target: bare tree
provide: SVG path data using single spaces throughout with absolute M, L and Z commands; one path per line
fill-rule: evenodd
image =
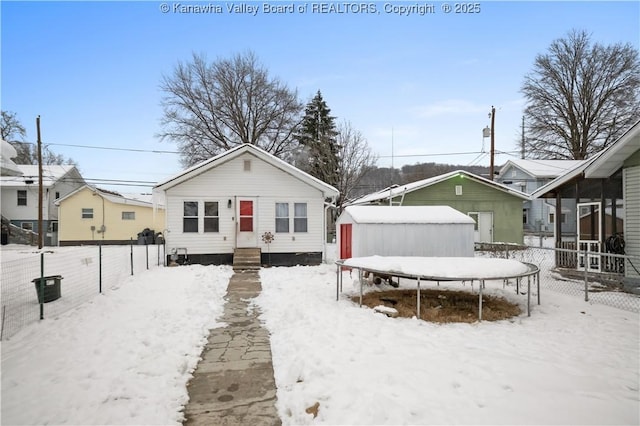
M 177 142 L 183 165 L 189 166 L 243 143 L 254 144 L 279 157 L 286 157 L 295 146 L 294 132 L 299 122 L 303 106 L 298 99 L 296 91 L 290 89 L 278 79 L 270 77 L 267 70 L 259 62 L 254 53 L 248 52 L 243 54 L 237 54 L 229 59 L 219 59 L 209 64 L 204 56 L 194 54 L 190 63 L 177 63 L 172 76 L 162 78 L 161 89 L 165 94 L 162 103 L 164 114 L 161 120 L 163 132 L 158 135 L 162 140 L 168 139 Z
M 525 113 L 528 120 L 528 134 L 524 144 L 531 156 L 539 158 L 584 159 L 606 147 L 618 138 L 640 115 L 640 66 L 637 50 L 629 44 L 604 45 L 591 42 L 590 35 L 583 31 L 574 30 L 565 37 L 552 42 L 547 53 L 536 56 L 533 71 L 525 77 L 522 90 L 527 102 Z
M 37 152 L 35 144 L 25 141 L 27 133 L 25 128 L 18 119 L 16 113 L 5 111 L 1 111 L 0 124 L 0 135 L 2 139 L 10 143 L 16 149 L 17 155 L 13 160 L 16 164 L 27 165 L 34 165 L 38 163 Z M 47 146 L 44 146 L 42 154 L 43 160 L 43 164 L 52 165 L 57 165 L 68 164 L 77 166 L 76 162 L 71 158 L 67 159 L 62 155 L 53 153 Z
M 339 174 L 338 189 L 340 192 L 339 208 L 345 200 L 349 200 L 356 195 L 354 191 L 364 175 L 376 165 L 377 158 L 372 152 L 361 132 L 353 128 L 352 124 L 347 121 L 342 121 L 337 127 L 337 144 L 340 148 L 339 163 Z

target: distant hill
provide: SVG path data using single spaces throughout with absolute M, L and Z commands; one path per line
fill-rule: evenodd
M 355 189 L 353 196 L 354 198 L 387 188 L 393 184 L 401 185 L 440 175 L 455 170 L 464 170 L 477 175 L 485 177 L 489 177 L 489 167 L 483 166 L 469 166 L 445 164 L 441 164 L 433 163 L 419 163 L 412 165 L 405 165 L 401 169 L 381 168 L 376 167 L 372 169 L 364 176 Z

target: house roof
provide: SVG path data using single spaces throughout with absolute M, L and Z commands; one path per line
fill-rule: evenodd
M 61 202 L 84 190 L 88 190 L 101 197 L 113 203 L 118 204 L 130 205 L 144 207 L 155 207 L 151 201 L 152 200 L 139 199 L 128 194 L 124 195 L 119 194 L 109 191 L 99 189 L 90 185 L 84 185 L 55 201 L 55 205 L 59 206 Z
M 164 181 L 157 184 L 154 189 L 166 190 L 171 188 L 210 170 L 247 152 L 254 155 L 275 167 L 319 190 L 327 197 L 337 197 L 339 192 L 336 188 L 316 178 L 288 163 L 252 144 L 242 144 L 227 151 L 195 165 Z
M 419 223 L 423 224 L 430 223 L 468 223 L 473 224 L 476 222 L 470 217 L 449 206 L 386 206 L 364 205 L 353 205 L 345 208 L 344 213 L 348 213 L 356 223 Z
M 615 143 L 611 145 L 598 156 L 590 166 L 585 169 L 585 178 L 605 178 L 610 176 L 616 172 L 623 165 L 624 161 L 637 151 L 640 150 L 640 121 L 638 121 L 618 139 Z
M 487 179 L 469 172 L 461 170 L 457 170 L 448 173 L 422 180 L 403 185 L 387 188 L 371 194 L 366 195 L 349 203 L 349 205 L 366 204 L 395 197 L 400 196 L 404 193 L 409 193 L 447 180 L 453 177 L 460 175 L 482 184 L 489 186 L 501 191 L 508 193 L 526 200 L 530 199 L 529 195 L 523 192 L 514 189 L 507 186 Z
M 609 177 L 622 166 L 624 161 L 636 151 L 640 148 L 640 121 L 638 121 L 617 140 L 607 148 L 597 153 L 589 159 L 582 162 L 573 167 L 557 178 L 539 188 L 531 194 L 532 198 L 537 198 L 564 185 L 577 177 L 582 176 L 589 178 L 600 178 Z
M 517 168 L 529 175 L 536 178 L 555 178 L 561 175 L 565 172 L 578 164 L 583 162 L 585 160 L 548 160 L 526 159 L 509 159 L 500 169 L 499 177 L 505 177 L 504 175 L 510 166 Z
M 38 178 L 39 174 L 38 165 L 17 165 L 17 168 L 22 172 L 22 176 L 4 176 L 0 177 L 0 181 L 3 186 L 13 186 L 13 187 L 38 185 Z M 74 165 L 43 165 L 42 168 L 43 187 L 49 187 L 53 185 L 70 173 L 76 169 Z

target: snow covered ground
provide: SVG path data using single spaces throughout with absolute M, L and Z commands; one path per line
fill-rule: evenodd
M 265 326 L 270 330 L 279 410 L 284 425 L 313 424 L 640 424 L 639 314 L 585 302 L 578 297 L 542 290 L 542 305 L 533 305 L 531 318 L 524 314 L 509 321 L 435 325 L 414 319 L 392 319 L 352 303 L 346 295 L 360 291 L 355 275 L 344 272 L 344 292 L 336 302 L 336 268 L 333 264 L 313 267 L 269 268 L 261 271 L 263 291 L 253 302 L 261 308 Z M 223 326 L 216 321 L 222 311 L 230 267 L 196 266 L 160 268 L 131 277 L 89 302 L 62 315 L 29 326 L 2 343 L 2 424 L 144 425 L 181 423 L 180 407 L 188 400 L 185 385 L 197 361 L 209 328 Z M 503 295 L 525 306 L 526 298 L 500 283 L 488 283 L 487 293 Z M 315 419 L 304 410 L 317 402 L 321 405 Z M 454 288 L 471 290 L 470 286 L 450 282 Z M 402 287 L 413 286 L 412 281 L 402 280 Z

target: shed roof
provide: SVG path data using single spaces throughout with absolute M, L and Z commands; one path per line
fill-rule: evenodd
M 456 176 L 460 175 L 480 183 L 494 188 L 497 190 L 511 194 L 524 200 L 530 200 L 529 195 L 525 193 L 466 171 L 462 170 L 458 170 L 403 185 L 391 187 L 371 194 L 366 195 L 349 203 L 351 205 L 366 204 L 395 197 L 445 181 Z
M 470 217 L 449 206 L 383 206 L 356 205 L 346 207 L 345 210 L 352 218 L 357 223 L 378 223 L 382 224 L 419 223 L 425 224 L 430 223 L 438 223 L 442 224 L 455 223 L 468 223 L 472 224 L 476 222 Z
M 169 189 L 199 175 L 244 153 L 248 152 L 290 175 L 321 191 L 325 197 L 330 197 L 334 198 L 339 195 L 339 191 L 332 186 L 318 179 L 256 146 L 251 144 L 243 144 L 195 165 L 164 181 L 157 184 L 153 189 L 165 190 Z
M 61 202 L 84 190 L 88 190 L 97 195 L 115 204 L 132 205 L 142 207 L 154 207 L 154 206 L 148 196 L 139 198 L 133 195 L 129 194 L 124 195 L 104 190 L 88 185 L 83 185 L 83 186 L 62 197 L 54 203 L 59 206 Z

